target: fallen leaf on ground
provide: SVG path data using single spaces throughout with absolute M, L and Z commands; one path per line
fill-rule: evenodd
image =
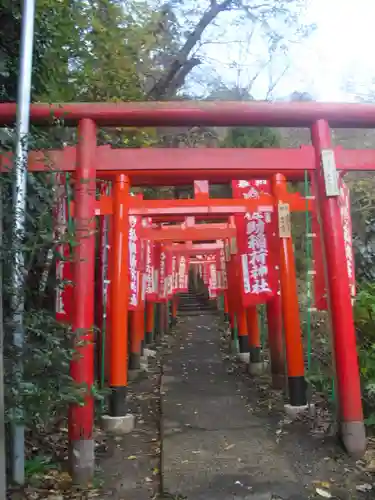
M 320 496 L 326 498 L 332 498 L 332 494 L 328 491 L 320 488 L 316 488 L 316 493 Z
M 366 483 L 365 484 L 359 485 L 356 486 L 356 490 L 359 492 L 365 493 L 371 491 L 373 487 L 370 484 Z
M 370 471 L 375 471 L 375 459 L 372 459 L 371 461 L 367 463 L 366 469 Z
M 320 488 L 318 487 L 325 489 L 329 489 L 330 487 L 330 483 L 326 481 L 314 480 L 313 483 L 315 486 L 315 487 Z

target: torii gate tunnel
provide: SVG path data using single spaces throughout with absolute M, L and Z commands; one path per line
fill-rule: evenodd
M 184 220 L 185 216 L 223 218 L 225 227 L 212 225 L 206 228 L 208 239 L 221 239 L 220 231 L 224 231 L 226 239 L 233 235 L 233 216 L 266 207 L 276 212 L 279 203 L 288 203 L 291 210 L 299 210 L 303 201 L 287 193 L 284 180 L 301 180 L 306 172 L 316 185 L 316 197 L 307 204 L 319 212 L 332 326 L 341 438 L 349 453 L 360 456 L 365 450 L 366 444 L 355 333 L 342 225 L 339 205 L 338 172 L 375 170 L 375 150 L 348 150 L 332 146 L 330 127 L 375 127 L 375 106 L 366 104 L 273 103 L 257 102 L 246 103 L 224 102 L 176 102 L 172 103 L 128 103 L 32 104 L 30 112 L 30 120 L 39 126 L 52 125 L 55 118 L 78 129 L 78 144 L 60 151 L 32 152 L 29 156 L 29 171 L 73 172 L 75 180 L 73 204 L 77 241 L 74 248 L 72 325 L 74 330 L 82 330 L 81 340 L 88 340 L 77 348 L 81 356 L 72 362 L 72 376 L 78 382 L 92 386 L 94 361 L 92 327 L 94 323 L 94 255 L 95 248 L 94 221 L 96 215 L 110 215 L 112 219 L 110 310 L 111 316 L 110 363 L 109 384 L 112 390 L 108 419 L 126 418 L 127 414 L 126 397 L 127 381 L 129 274 L 128 268 L 129 248 L 122 243 L 129 234 L 129 214 L 164 220 Z M 97 127 L 257 126 L 306 127 L 311 129 L 312 146 L 304 146 L 298 149 L 116 149 L 97 145 Z M 303 356 L 299 322 L 291 236 L 285 235 L 280 238 L 280 273 L 283 321 L 287 353 L 289 388 L 295 395 L 292 405 L 304 404 Z M 130 196 L 129 186 L 186 184 L 201 180 L 217 183 L 231 182 L 235 179 L 272 179 L 272 194 L 263 194 L 256 200 L 211 200 L 205 189 L 192 200 L 144 200 Z M 94 450 L 93 441 L 93 398 L 88 392 L 84 406 L 72 406 L 70 414 L 70 434 L 74 476 L 82 482 L 92 475 Z M 198 224 L 187 232 L 181 227 L 166 229 L 144 228 L 145 238 L 170 243 L 174 241 L 203 240 Z M 16 104 L 0 104 L 0 125 L 11 125 L 15 120 Z M 112 181 L 112 192 L 96 199 L 96 179 Z M 281 304 L 270 304 L 268 314 L 270 326 Z M 146 336 L 152 325 L 152 316 L 146 304 Z M 270 347 L 276 362 L 281 347 L 275 341 Z M 11 159 L 2 157 L 2 173 L 9 167 Z M 244 325 L 242 315 L 239 319 L 239 331 Z M 249 325 L 255 318 L 250 314 L 247 319 Z

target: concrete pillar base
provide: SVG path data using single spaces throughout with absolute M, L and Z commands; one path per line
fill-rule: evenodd
M 72 479 L 74 485 L 84 487 L 89 485 L 93 479 L 95 470 L 95 460 L 94 453 L 95 445 L 93 439 L 87 440 L 83 440 L 72 441 L 69 456 L 70 471 Z
M 156 351 L 147 347 L 146 347 L 143 354 L 145 358 L 149 358 L 148 357 L 152 358 L 156 357 Z
M 267 364 L 264 362 L 258 362 L 254 363 L 250 362 L 249 365 L 248 371 L 251 375 L 255 376 L 263 374 L 266 370 L 267 368 Z
M 140 369 L 145 372 L 149 371 L 148 360 L 149 359 L 145 356 L 142 356 L 140 360 Z
M 295 420 L 300 416 L 305 414 L 306 415 L 314 415 L 315 413 L 315 406 L 312 404 L 308 405 L 308 404 L 301 406 L 293 406 L 289 404 L 285 404 L 284 407 L 285 412 L 290 419 Z
M 248 352 L 242 352 L 238 353 L 238 358 L 244 363 L 249 364 L 250 358 L 250 353 Z
M 346 450 L 349 455 L 356 459 L 362 458 L 365 453 L 367 446 L 367 442 L 365 430 L 365 426 L 363 421 L 359 421 L 357 422 L 342 422 L 340 426 L 340 437 L 343 444 Z
M 132 432 L 135 426 L 135 416 L 129 413 L 123 416 L 114 417 L 107 415 L 102 416 L 102 427 L 104 431 L 111 433 L 120 435 L 125 434 Z

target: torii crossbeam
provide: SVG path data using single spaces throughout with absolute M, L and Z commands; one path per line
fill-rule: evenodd
M 303 146 L 297 149 L 260 148 L 256 149 L 244 148 L 226 148 L 220 149 L 210 148 L 172 149 L 174 148 L 114 149 L 109 146 L 98 146 L 94 160 L 98 178 L 110 178 L 120 172 L 127 172 L 133 186 L 148 185 L 170 185 L 187 184 L 195 180 L 205 179 L 218 183 L 226 183 L 235 179 L 268 178 L 277 173 L 283 173 L 288 179 L 295 180 L 302 179 L 306 170 L 310 173 L 316 171 L 316 158 L 313 146 Z M 76 147 L 66 147 L 65 149 L 36 152 L 31 152 L 29 156 L 29 171 L 37 171 L 75 172 L 77 163 Z M 337 146 L 334 150 L 338 170 L 343 172 L 354 171 L 375 171 L 375 150 L 347 150 Z M 2 155 L 0 167 L 3 171 L 12 168 L 12 155 L 7 153 Z

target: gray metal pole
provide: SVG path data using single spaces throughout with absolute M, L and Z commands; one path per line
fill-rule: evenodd
M 13 318 L 14 326 L 13 343 L 21 354 L 24 346 L 24 259 L 22 247 L 25 230 L 25 219 L 27 175 L 28 140 L 31 91 L 32 62 L 33 52 L 35 5 L 35 0 L 23 0 L 19 72 L 17 99 L 16 132 L 14 175 L 13 185 L 14 231 L 13 243 L 14 247 L 14 260 L 12 272 L 13 302 Z M 12 429 L 12 477 L 14 482 L 23 485 L 25 480 L 24 453 L 24 425 L 20 423 L 15 423 Z M 16 376 L 21 379 L 24 370 L 21 356 L 15 369 Z M 18 415 L 22 418 L 22 414 Z

